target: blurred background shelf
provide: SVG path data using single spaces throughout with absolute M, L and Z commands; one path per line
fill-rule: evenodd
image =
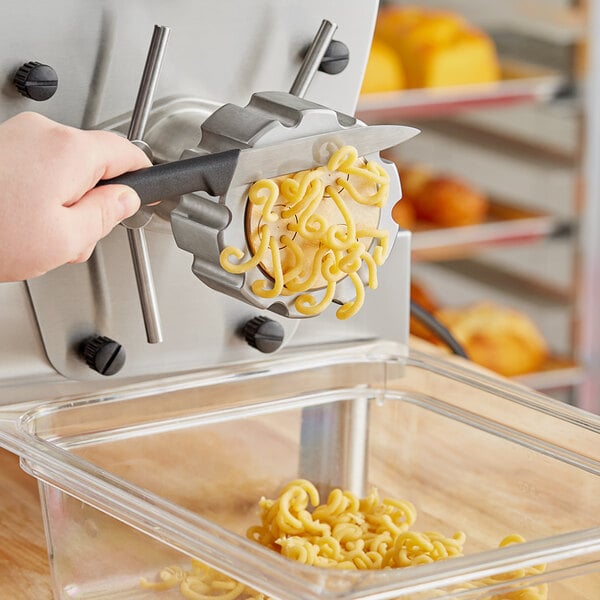
M 504 245 L 532 243 L 546 237 L 568 233 L 572 226 L 561 217 L 496 200 L 491 200 L 485 222 L 474 225 L 445 228 L 441 228 L 422 221 L 418 222 L 412 232 L 412 256 L 415 261 L 442 261 L 470 257 L 485 248 Z
M 442 88 L 412 89 L 373 94 L 364 94 L 359 99 L 356 116 L 368 123 L 403 119 L 448 117 L 468 111 L 528 103 L 545 102 L 573 94 L 575 90 L 566 77 L 559 72 L 528 64 L 515 61 L 503 61 L 502 66 L 502 79 L 493 83 L 446 87 Z
M 584 370 L 574 359 L 558 356 L 551 356 L 544 366 L 542 370 L 514 377 L 514 381 L 541 392 L 547 393 L 551 393 L 573 387 L 581 384 L 584 378 Z
M 519 300 L 535 305 L 539 312 L 542 308 L 565 309 L 570 307 L 575 300 L 575 292 L 571 286 L 564 285 L 551 281 L 540 269 L 536 273 L 522 272 L 496 263 L 481 253 L 472 258 L 452 259 L 434 263 L 428 260 L 428 264 L 435 265 L 438 273 L 443 272 L 454 279 L 463 281 L 462 286 L 469 280 L 476 282 L 478 286 L 486 288 L 485 297 L 502 294 L 511 298 L 515 303 Z
M 398 53 L 406 78 L 395 90 L 361 94 L 356 115 L 367 123 L 396 122 L 420 128 L 421 134 L 405 146 L 392 149 L 387 157 L 405 169 L 403 191 L 414 212 L 411 219 L 409 207 L 396 211 L 398 222 L 412 231 L 412 280 L 429 291 L 439 310 L 464 310 L 485 302 L 528 318 L 545 340 L 552 356 L 541 368 L 513 380 L 570 403 L 600 413 L 600 368 L 595 376 L 589 364 L 600 364 L 600 336 L 592 340 L 590 331 L 600 331 L 597 309 L 598 236 L 600 226 L 596 174 L 590 175 L 590 147 L 600 146 L 600 134 L 590 134 L 597 116 L 590 119 L 590 91 L 600 95 L 595 47 L 594 5 L 587 0 L 507 0 L 495 3 L 465 0 L 382 0 L 382 19 L 374 33 Z M 490 203 L 483 222 L 467 226 L 441 227 L 423 220 L 451 223 L 448 210 L 456 210 L 456 223 L 474 202 L 467 189 L 461 206 L 456 188 L 444 198 L 439 187 L 421 188 L 415 199 L 410 177 L 410 167 L 461 183 L 484 196 Z M 457 43 L 442 59 L 446 18 L 463 20 L 494 45 L 501 73 L 493 76 L 482 43 L 478 50 Z M 421 28 L 395 11 L 405 9 L 432 21 Z M 493 326 L 482 326 L 480 332 L 486 340 L 497 333 L 498 323 L 505 323 L 498 317 Z M 463 75 L 470 72 L 473 80 L 493 82 L 453 86 L 448 83 L 464 83 Z M 454 59 L 469 61 L 467 70 L 460 69 Z M 378 88 L 369 84 L 364 90 L 376 92 Z M 408 28 L 398 29 L 396 18 Z M 502 333 L 493 339 L 499 343 Z

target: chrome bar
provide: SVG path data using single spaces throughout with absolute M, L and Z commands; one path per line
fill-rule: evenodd
M 153 277 L 145 235 L 143 227 L 132 225 L 133 221 L 126 223 L 128 239 L 135 273 L 138 292 L 148 343 L 159 343 L 163 341 L 160 316 Z M 141 142 L 144 134 L 165 52 L 170 31 L 168 27 L 155 25 L 154 29 L 128 132 L 127 137 L 132 142 Z M 145 224 L 146 220 L 142 219 L 137 222 Z
M 337 487 L 350 491 L 360 497 L 365 493 L 368 467 L 367 455 L 368 445 L 369 401 L 365 398 L 357 398 L 329 405 L 304 408 L 302 412 L 301 451 L 299 468 L 300 476 L 315 482 L 322 498 L 327 498 L 331 490 Z M 304 58 L 295 80 L 290 89 L 290 93 L 299 97 L 304 97 L 321 63 L 337 29 L 337 25 L 324 19 Z
M 290 93 L 299 97 L 304 97 L 319 67 L 337 29 L 337 25 L 327 20 L 323 20 L 319 29 L 304 58 L 302 64 L 290 89 Z
M 165 54 L 170 30 L 168 27 L 155 25 L 150 45 L 131 120 L 127 137 L 130 141 L 138 140 L 142 140 L 145 130 L 161 68 Z
M 137 287 L 145 325 L 148 343 L 158 343 L 163 340 L 160 316 L 158 306 L 146 239 L 143 228 L 137 228 L 135 229 L 127 229 L 130 248 L 136 279 Z
M 361 498 L 367 491 L 368 472 L 369 412 L 370 400 L 368 396 L 360 396 L 354 398 L 322 405 L 306 407 L 302 409 L 302 417 L 299 468 L 299 476 L 316 483 L 321 498 L 327 498 L 332 489 L 339 488 L 350 491 Z

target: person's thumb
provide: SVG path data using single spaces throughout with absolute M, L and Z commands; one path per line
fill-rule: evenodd
M 136 192 L 130 187 L 123 185 L 112 184 L 97 187 L 89 191 L 75 204 L 68 208 L 73 211 L 73 215 L 79 222 L 87 239 L 96 241 L 107 235 L 119 223 L 136 212 L 140 206 L 140 200 Z

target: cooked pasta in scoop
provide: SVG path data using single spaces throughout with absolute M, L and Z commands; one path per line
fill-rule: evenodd
M 325 166 L 287 176 L 256 181 L 249 189 L 246 219 L 246 235 L 251 255 L 235 247 L 225 247 L 220 256 L 221 266 L 228 272 L 240 274 L 259 267 L 266 278 L 254 280 L 251 289 L 256 296 L 264 298 L 295 295 L 294 306 L 299 313 L 308 316 L 320 314 L 333 300 L 338 282 L 348 276 L 355 288 L 355 297 L 341 306 L 336 313 L 338 319 L 346 319 L 356 314 L 364 302 L 364 283 L 357 271 L 366 264 L 367 286 L 373 289 L 377 288 L 377 267 L 384 263 L 389 251 L 389 232 L 379 229 L 380 213 L 389 196 L 389 175 L 379 163 L 359 158 L 355 147 L 345 146 L 334 152 Z M 318 300 L 314 292 L 323 289 L 322 299 Z

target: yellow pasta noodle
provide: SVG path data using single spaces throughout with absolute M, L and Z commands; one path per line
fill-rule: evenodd
M 296 295 L 293 304 L 300 314 L 310 316 L 322 313 L 334 299 L 337 283 L 345 277 L 351 278 L 355 291 L 355 298 L 338 309 L 335 316 L 344 320 L 356 314 L 364 303 L 365 285 L 357 273 L 366 264 L 366 285 L 374 290 L 377 286 L 377 267 L 384 263 L 389 249 L 389 232 L 379 229 L 380 210 L 389 197 L 389 175 L 379 163 L 360 159 L 355 148 L 346 145 L 332 154 L 326 166 L 274 179 L 260 179 L 249 188 L 248 198 L 251 209 L 247 214 L 247 236 L 252 256 L 244 260 L 245 254 L 240 248 L 226 247 L 220 254 L 220 264 L 227 272 L 241 274 L 259 267 L 269 278 L 254 280 L 251 285 L 252 293 L 261 298 Z
M 143 577 L 141 581 L 141 586 L 148 589 L 158 590 L 165 590 L 173 588 L 182 583 L 186 576 L 185 571 L 179 566 L 168 566 L 161 570 L 158 576 L 160 580 L 159 582 L 150 582 Z
M 322 268 L 325 256 L 330 251 L 322 245 L 315 254 L 311 265 L 311 269 L 303 280 L 298 276 L 286 280 L 286 285 L 283 290 L 287 289 L 290 293 L 307 291 L 312 288 L 316 280 L 322 272 Z M 283 275 L 285 281 L 287 273 Z M 304 272 L 300 275 L 305 275 Z
M 296 480 L 286 485 L 280 496 L 274 500 L 262 498 L 259 503 L 261 524 L 249 528 L 246 534 L 249 538 L 276 551 L 289 558 L 309 565 L 350 569 L 377 569 L 413 567 L 462 555 L 466 537 L 462 531 L 449 536 L 436 532 L 420 532 L 412 529 L 417 515 L 414 505 L 408 501 L 388 498 L 381 499 L 375 487 L 365 498 L 359 499 L 350 492 L 339 489 L 332 490 L 325 504 L 319 504 L 319 493 L 313 484 L 305 480 Z M 545 567 L 541 565 L 486 578 L 463 586 L 454 591 L 466 590 L 511 581 L 530 575 L 542 573 Z M 504 592 L 499 596 L 490 596 L 484 600 L 547 600 L 548 587 L 545 583 Z M 520 535 L 512 534 L 501 541 L 500 547 L 525 541 Z
M 274 270 L 274 281 L 271 289 L 268 289 L 269 282 L 266 280 L 258 280 L 254 281 L 251 287 L 252 291 L 258 296 L 269 298 L 274 298 L 282 293 L 284 282 L 284 278 L 279 250 L 276 240 L 271 237 L 269 241 L 269 246 L 273 260 Z
M 178 566 L 167 567 L 159 573 L 160 582 L 152 582 L 142 579 L 141 586 L 149 590 L 162 591 L 179 587 L 180 594 L 189 600 L 270 600 L 267 596 L 254 590 L 197 560 L 193 560 L 190 569 L 185 570 Z
M 256 182 L 251 188 L 249 192 L 249 201 L 258 206 L 263 206 L 262 215 L 265 221 L 272 222 L 276 221 L 278 217 L 275 213 L 271 212 L 279 196 L 279 189 L 274 181 L 270 179 L 263 179 Z
M 313 484 L 305 480 L 299 480 L 287 485 L 280 497 L 275 501 L 261 500 L 261 526 L 250 527 L 246 535 L 262 544 L 277 550 L 284 555 L 312 565 L 319 564 L 323 558 L 328 565 L 342 568 L 369 569 L 395 566 L 392 552 L 396 541 L 414 522 L 416 512 L 411 502 L 386 499 L 381 501 L 376 490 L 372 490 L 368 497 L 362 501 L 349 492 L 336 489 L 331 492 L 326 503 L 319 506 L 318 493 Z M 455 555 L 455 547 L 464 539 L 458 536 L 446 543 L 451 549 L 446 552 L 446 556 Z M 441 558 L 443 553 L 436 548 L 427 546 L 434 559 Z M 289 503 L 290 493 L 293 498 L 302 498 L 302 503 Z M 304 493 L 295 495 L 291 493 L 296 487 Z M 308 512 L 309 501 L 313 508 L 312 512 Z M 443 541 L 438 535 L 434 541 Z
M 310 566 L 358 570 L 371 570 L 413 567 L 462 556 L 467 535 L 459 531 L 450 536 L 434 531 L 421 532 L 413 528 L 418 514 L 413 504 L 405 499 L 381 498 L 375 487 L 363 498 L 358 498 L 354 493 L 337 488 L 330 492 L 326 502 L 321 504 L 317 488 L 309 480 L 299 479 L 286 484 L 277 498 L 271 499 L 261 498 L 258 504 L 260 524 L 249 527 L 246 533 L 248 538 L 290 559 Z M 159 572 L 157 582 L 141 581 L 143 588 L 162 591 L 179 587 L 182 596 L 190 600 L 205 600 L 216 598 L 223 600 L 271 600 L 266 596 L 197 561 L 192 561 L 191 569 L 185 570 L 178 566 L 168 567 Z M 481 600 L 548 600 L 548 584 L 526 586 L 516 581 L 526 577 L 543 573 L 546 566 L 540 565 L 500 574 L 457 586 L 451 591 L 458 592 L 490 586 L 501 586 L 504 591 Z M 524 542 L 523 537 L 512 533 L 501 541 L 500 547 Z
M 245 262 L 236 264 L 230 262 L 231 255 L 240 260 L 244 257 L 244 252 L 237 248 L 233 247 L 229 247 L 224 249 L 221 254 L 220 259 L 221 266 L 228 272 L 240 274 L 246 272 L 255 267 L 260 263 L 268 248 L 271 236 L 267 225 L 263 225 L 260 232 L 261 234 L 260 238 L 261 240 L 259 248 L 252 258 Z
M 484 578 L 475 582 L 461 585 L 454 590 L 458 592 L 485 586 L 492 586 L 505 583 L 510 586 L 510 582 L 529 576 L 539 575 L 545 571 L 546 565 L 536 565 L 511 572 L 502 573 L 489 577 Z M 548 596 L 548 584 L 542 583 L 537 585 L 522 587 L 503 592 L 499 595 L 489 596 L 481 599 L 484 600 L 547 600 Z M 516 543 L 522 543 L 526 540 L 517 534 L 511 534 L 503 539 L 498 546 L 502 547 Z
M 364 302 L 364 286 L 359 276 L 355 273 L 350 273 L 349 277 L 352 281 L 355 287 L 355 299 L 345 303 L 336 311 L 336 316 L 340 319 L 347 319 L 356 314 L 362 306 Z
M 389 232 L 372 229 L 370 230 L 360 230 L 356 233 L 358 238 L 370 237 L 379 239 L 379 245 L 374 248 L 373 255 L 373 259 L 378 266 L 384 264 L 387 254 L 389 246 Z
M 322 197 L 324 189 L 324 184 L 321 177 L 324 172 L 324 168 L 317 168 L 310 171 L 303 171 L 296 174 L 292 177 L 284 178 L 281 184 L 281 194 L 287 200 L 286 207 L 282 212 L 282 217 L 289 218 L 295 215 L 300 214 L 313 202 Z

